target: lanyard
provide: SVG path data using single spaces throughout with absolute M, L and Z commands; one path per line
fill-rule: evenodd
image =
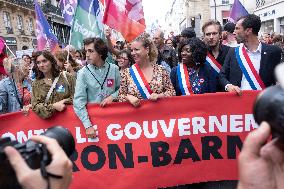
M 110 65 L 109 64 L 108 70 L 103 81 L 103 83 L 100 83 L 98 79 L 96 77 L 91 71 L 88 67 L 88 64 L 86 67 L 95 79 L 99 84 L 101 88 L 102 91 L 103 87 L 103 86 L 106 80 L 110 69 Z

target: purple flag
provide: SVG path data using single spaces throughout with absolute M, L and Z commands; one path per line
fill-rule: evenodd
M 76 10 L 77 4 L 77 0 L 61 0 L 60 3 L 60 8 L 62 12 L 62 16 L 64 17 L 66 23 L 70 26 L 72 26 L 72 23 L 74 15 Z
M 229 19 L 230 22 L 236 23 L 237 19 L 242 16 L 245 16 L 249 14 L 245 8 L 240 2 L 239 0 L 234 0 L 234 3 L 231 9 Z
M 57 50 L 55 49 L 59 48 L 58 43 L 58 41 L 56 37 L 52 32 L 51 28 L 44 15 L 37 1 L 37 0 L 34 1 L 35 5 L 36 21 L 36 27 L 37 45 L 37 50 L 42 50 L 49 49 L 52 51 Z

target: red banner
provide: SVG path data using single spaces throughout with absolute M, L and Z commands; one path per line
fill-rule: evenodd
M 74 176 L 71 188 L 115 188 L 119 189 L 126 188 L 154 188 L 209 181 L 222 180 L 237 180 L 237 156 L 247 133 L 257 127 L 254 121 L 252 113 L 252 105 L 258 92 L 248 91 L 240 97 L 234 94 L 224 93 L 184 96 L 186 97 L 174 97 L 160 100 L 156 102 L 144 101 L 138 109 L 127 103 L 114 103 L 102 109 L 96 104 L 88 106 L 88 111 L 93 124 L 98 128 L 99 141 L 90 140 L 86 139 L 85 131 L 81 123 L 74 113 L 71 106 L 65 112 L 57 114 L 48 120 L 42 120 L 32 112 L 26 117 L 21 113 L 14 113 L 0 116 L 0 136 L 9 136 L 21 142 L 26 141 L 31 135 L 43 133 L 44 129 L 52 126 L 61 125 L 71 130 L 76 141 L 76 152 L 72 158 L 74 165 Z

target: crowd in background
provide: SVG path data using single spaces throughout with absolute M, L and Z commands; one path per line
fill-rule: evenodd
M 250 90 L 250 84 L 246 79 L 238 65 L 235 55 L 235 49 L 243 46 L 252 61 L 258 74 L 266 87 L 276 84 L 273 74 L 274 67 L 284 60 L 284 34 L 259 34 L 261 23 L 259 17 L 252 15 L 241 18 L 236 24 L 228 23 L 222 27 L 219 22 L 211 20 L 205 23 L 202 28 L 203 36 L 197 39 L 194 28 L 186 28 L 179 35 L 166 38 L 162 30 L 157 30 L 152 37 L 145 32 L 131 42 L 121 41 L 112 42 L 110 29 L 105 30 L 106 39 L 94 38 L 88 38 L 84 40 L 84 46 L 82 50 L 77 50 L 69 45 L 54 54 L 48 51 L 35 51 L 32 56 L 24 55 L 21 59 L 7 58 L 5 47 L 1 49 L 0 62 L 0 114 L 21 111 L 27 115 L 31 109 L 43 119 L 47 119 L 57 112 L 64 111 L 67 105 L 73 104 L 74 110 L 84 126 L 88 137 L 95 138 L 97 134 L 89 117 L 86 107 L 87 103 L 98 103 L 103 107 L 111 103 L 127 101 L 135 107 L 140 106 L 140 100 L 147 99 L 152 101 L 171 96 L 220 92 L 224 91 L 235 92 L 240 95 L 242 90 Z M 222 67 L 219 74 L 207 62 L 208 57 L 213 57 L 212 60 L 217 61 Z M 214 187 L 214 182 L 194 185 L 181 186 L 180 188 L 187 188 Z M 227 182 L 223 187 L 236 185 L 236 182 Z

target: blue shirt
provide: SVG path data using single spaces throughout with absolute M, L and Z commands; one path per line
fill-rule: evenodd
M 92 126 L 91 121 L 90 121 L 86 107 L 87 103 L 100 103 L 106 98 L 111 95 L 115 100 L 117 97 L 120 84 L 120 74 L 118 66 L 107 62 L 101 67 L 96 67 L 95 65 L 89 64 L 78 71 L 77 77 L 75 91 L 73 103 L 74 110 L 77 115 L 82 122 L 85 128 L 88 128 Z

